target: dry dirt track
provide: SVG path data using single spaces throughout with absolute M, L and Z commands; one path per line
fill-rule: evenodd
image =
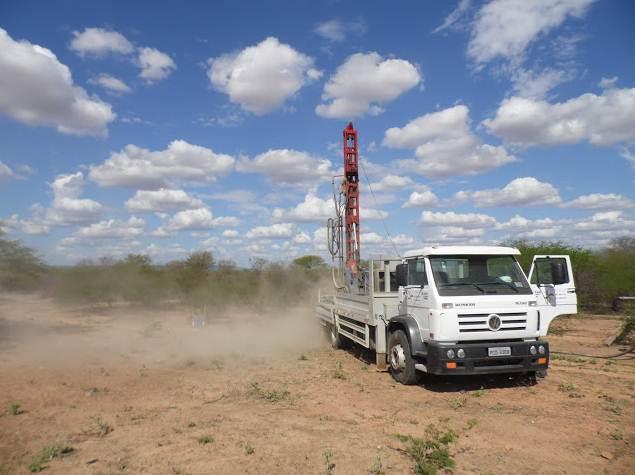
M 276 319 L 234 311 L 235 319 L 214 318 L 207 328 L 191 329 L 187 311 L 67 308 L 35 296 L 2 295 L 0 305 L 0 473 L 22 473 L 44 448 L 60 440 L 75 450 L 48 463 L 44 473 L 81 474 L 325 473 L 325 451 L 332 451 L 333 473 L 367 473 L 379 457 L 384 473 L 410 473 L 414 464 L 393 434 L 423 436 L 429 423 L 458 432 L 459 439 L 449 447 L 457 466 L 454 473 L 635 473 L 635 420 L 633 413 L 635 366 L 632 361 L 611 362 L 574 358 L 553 360 L 549 376 L 533 387 L 504 377 L 457 379 L 428 378 L 420 387 L 402 387 L 352 353 L 327 349 L 315 331 L 305 310 Z M 616 351 L 602 347 L 601 341 L 616 328 L 617 321 L 589 316 L 559 322 L 561 335 L 549 337 L 553 349 L 598 354 Z M 14 416 L 6 410 L 12 402 L 19 402 L 24 413 Z

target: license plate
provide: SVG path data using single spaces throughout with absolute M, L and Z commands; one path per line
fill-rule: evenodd
M 493 348 L 488 348 L 488 356 L 492 357 L 501 356 L 510 356 L 511 354 L 511 347 L 491 347 Z

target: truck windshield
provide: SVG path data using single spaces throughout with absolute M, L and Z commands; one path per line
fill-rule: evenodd
M 454 255 L 450 256 L 430 256 L 430 262 L 435 282 L 440 296 L 480 295 L 485 294 L 531 294 L 532 292 L 526 279 L 514 257 L 497 255 Z

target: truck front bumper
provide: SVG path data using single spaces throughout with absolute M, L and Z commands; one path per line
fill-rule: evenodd
M 549 360 L 549 347 L 546 341 L 539 340 L 526 342 L 511 342 L 497 341 L 473 343 L 461 343 L 454 345 L 441 344 L 432 342 L 427 345 L 426 369 L 428 373 L 443 375 L 485 374 L 504 373 L 529 372 L 547 369 Z M 511 355 L 506 356 L 489 356 L 489 348 L 509 347 Z M 458 357 L 458 349 L 462 349 L 466 353 L 463 358 Z M 455 358 L 450 358 L 447 354 L 450 349 L 454 350 Z M 544 348 L 544 355 L 537 352 L 540 345 Z M 533 345 L 536 349 L 536 355 L 531 354 L 530 349 Z

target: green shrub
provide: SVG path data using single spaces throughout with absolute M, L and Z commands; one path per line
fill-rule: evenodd
M 407 444 L 405 451 L 412 458 L 415 463 L 414 472 L 419 475 L 436 475 L 439 469 L 453 469 L 455 465 L 454 460 L 450 457 L 448 446 L 458 438 L 457 434 L 453 430 L 441 431 L 431 423 L 426 429 L 426 434 L 425 438 L 420 438 L 396 434 L 395 437 L 400 441 Z
M 4 238 L 4 233 L 0 227 L 0 289 L 13 290 L 33 290 L 41 283 L 40 281 L 46 270 L 45 265 L 32 249 L 15 240 L 9 240 Z

